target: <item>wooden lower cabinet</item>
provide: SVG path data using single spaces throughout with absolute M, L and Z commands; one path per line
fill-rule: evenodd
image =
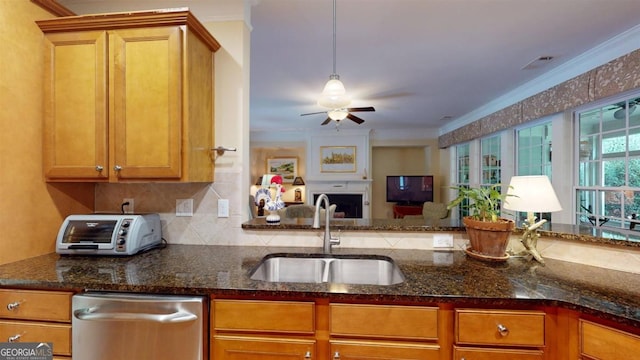
M 71 343 L 71 292 L 44 291 L 26 290 L 0 289 L 0 342 L 18 341 L 23 342 L 51 342 L 53 346 L 53 352 L 57 359 L 65 359 L 72 354 Z
M 441 347 L 438 341 L 438 307 L 349 304 L 329 303 L 326 299 L 313 302 L 301 301 L 275 301 L 216 299 L 211 301 L 211 359 L 220 360 L 232 359 L 236 360 L 315 359 L 404 359 L 441 360 Z
M 636 359 L 640 356 L 640 336 L 582 319 L 579 321 L 580 351 L 581 359 L 608 360 Z
M 616 360 L 637 358 L 640 351 L 640 331 L 620 325 L 618 329 L 610 327 L 617 325 L 575 311 L 556 307 L 533 307 L 529 309 L 456 308 L 454 304 L 440 304 L 436 306 L 345 303 L 332 302 L 326 299 L 298 301 L 223 299 L 213 299 L 211 305 L 210 360 L 273 360 L 277 359 L 368 360 L 535 360 Z
M 211 359 L 222 360 L 276 360 L 280 359 L 301 360 L 305 359 L 309 360 L 315 358 L 316 353 L 314 340 L 278 338 L 265 338 L 245 336 L 227 336 L 221 335 L 214 338 L 212 349 L 212 355 Z
M 453 360 L 541 360 L 545 359 L 544 349 L 546 344 L 545 328 L 545 319 L 546 315 L 544 311 L 528 310 L 474 309 L 455 309 L 455 342 Z
M 454 360 L 542 360 L 544 355 L 543 351 L 539 350 L 504 349 L 475 348 L 454 346 Z
M 211 340 L 210 358 L 217 360 L 248 360 L 305 359 L 309 360 L 317 358 L 315 332 L 315 303 L 302 301 L 270 301 L 252 300 L 214 299 L 211 303 Z
M 440 347 L 436 344 L 413 343 L 405 342 L 383 341 L 370 341 L 356 340 L 354 341 L 330 340 L 330 351 L 333 360 L 354 360 L 377 359 L 400 360 L 436 360 L 440 359 Z
M 54 353 L 58 355 L 71 355 L 71 324 L 55 324 L 42 322 L 28 321 L 10 321 L 0 320 L 0 340 L 10 342 L 38 342 L 52 343 Z
M 439 311 L 437 307 L 358 304 L 346 304 L 334 303 L 329 305 L 330 354 L 332 359 L 337 360 L 392 359 L 408 359 L 437 360 L 441 357 L 441 347 L 438 341 L 438 317 Z

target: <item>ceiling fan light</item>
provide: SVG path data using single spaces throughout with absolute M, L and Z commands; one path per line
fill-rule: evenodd
M 349 112 L 345 109 L 335 109 L 328 112 L 329 119 L 330 118 L 335 121 L 339 121 L 343 120 L 348 116 Z
M 620 120 L 620 119 L 624 119 L 625 115 L 625 108 L 621 108 L 621 109 L 616 110 L 613 115 L 614 118 Z
M 335 78 L 331 78 L 326 84 L 324 88 L 321 96 L 318 102 L 319 105 L 324 107 L 331 108 L 340 108 L 345 107 L 349 105 L 351 101 L 347 95 L 345 88 L 343 84 L 339 79 Z

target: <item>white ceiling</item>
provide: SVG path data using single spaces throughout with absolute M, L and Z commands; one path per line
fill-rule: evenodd
M 345 119 L 342 128 L 393 129 L 438 129 L 616 36 L 640 25 L 640 0 L 337 0 L 337 71 L 353 101 L 351 106 L 375 106 L 376 113 L 355 113 L 367 121 L 361 126 Z M 304 130 L 325 129 L 319 125 L 327 116 L 321 115 L 300 117 L 301 113 L 323 111 L 316 102 L 332 70 L 332 0 L 137 0 L 58 0 L 62 4 L 79 13 L 133 10 L 188 6 L 201 21 L 249 19 L 242 2 L 251 3 L 251 93 L 250 116 L 251 130 Z M 553 56 L 554 60 L 539 69 L 521 69 L 539 56 Z

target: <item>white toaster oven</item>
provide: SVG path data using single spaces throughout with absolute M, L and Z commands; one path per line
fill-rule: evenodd
M 152 214 L 105 214 L 69 215 L 62 224 L 57 235 L 56 246 L 57 254 L 102 255 L 131 255 L 163 245 L 160 217 L 156 212 Z

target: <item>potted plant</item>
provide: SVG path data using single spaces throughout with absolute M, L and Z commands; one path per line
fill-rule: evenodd
M 449 210 L 458 205 L 469 211 L 469 215 L 464 217 L 463 221 L 470 241 L 470 247 L 464 251 L 471 256 L 482 260 L 495 261 L 505 261 L 508 257 L 506 250 L 510 235 L 515 226 L 514 221 L 499 217 L 500 205 L 508 195 L 500 192 L 501 183 L 488 186 L 475 188 L 466 186 L 452 187 L 458 191 L 458 196 L 447 205 Z

